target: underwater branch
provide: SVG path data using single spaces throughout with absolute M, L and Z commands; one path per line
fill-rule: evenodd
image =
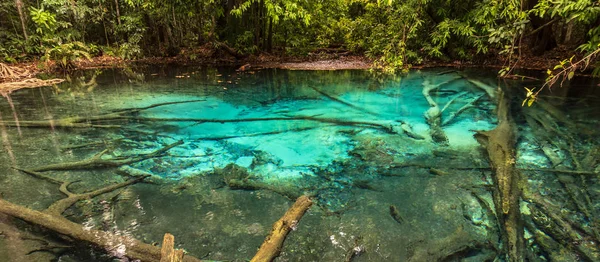
M 251 262 L 269 262 L 274 260 L 279 254 L 284 241 L 287 235 L 290 231 L 295 229 L 299 221 L 307 210 L 309 209 L 313 202 L 308 196 L 304 195 L 295 200 L 296 201 L 279 220 L 274 223 L 271 232 L 264 241 L 258 251 L 252 259 Z

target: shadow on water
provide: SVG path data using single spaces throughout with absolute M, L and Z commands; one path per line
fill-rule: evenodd
M 244 261 L 253 257 L 274 223 L 298 197 L 309 194 L 315 203 L 288 237 L 276 261 L 506 261 L 506 244 L 492 193 L 494 180 L 487 153 L 473 136 L 476 130 L 492 130 L 498 123 L 496 86 L 501 86 L 509 96 L 518 134 L 514 158 L 507 157 L 521 174 L 520 226 L 525 228 L 523 253 L 529 261 L 597 259 L 600 226 L 599 145 L 598 87 L 590 79 L 576 78 L 566 86 L 549 90 L 531 107 L 522 107 L 523 86 L 534 86 L 537 81 L 497 81 L 494 71 L 437 69 L 415 71 L 394 79 L 373 78 L 367 71 L 293 71 L 276 69 L 240 72 L 232 68 L 159 67 L 142 69 L 108 69 L 79 72 L 57 86 L 15 91 L 0 102 L 0 130 L 3 152 L 0 156 L 0 190 L 3 200 L 34 210 L 44 210 L 67 196 L 77 195 L 145 175 L 144 182 L 126 186 L 74 203 L 58 215 L 91 232 L 100 231 L 136 239 L 150 245 L 159 245 L 167 232 L 175 235 L 175 246 L 200 259 Z M 128 252 L 117 247 L 95 251 L 40 227 L 0 214 L 0 261 L 111 261 L 111 256 L 124 257 Z

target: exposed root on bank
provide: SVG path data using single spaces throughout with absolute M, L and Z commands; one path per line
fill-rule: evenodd
M 27 70 L 9 66 L 3 63 L 0 63 L 0 83 L 8 80 L 9 81 L 30 77 L 32 74 Z
M 62 83 L 65 79 L 53 79 L 43 80 L 35 78 L 31 78 L 23 80 L 16 82 L 12 82 L 0 83 L 0 94 L 7 95 L 17 90 L 27 88 L 34 88 L 46 86 L 50 86 Z

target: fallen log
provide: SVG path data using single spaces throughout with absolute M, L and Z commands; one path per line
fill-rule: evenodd
M 520 206 L 521 189 L 519 185 L 521 179 L 519 170 L 515 167 L 516 159 L 515 161 L 516 128 L 509 111 L 508 99 L 502 91 L 499 91 L 497 112 L 498 124 L 493 130 L 487 131 L 477 131 L 475 137 L 480 144 L 485 147 L 492 170 L 492 176 L 494 184 L 493 191 L 493 198 L 497 217 L 502 229 L 502 238 L 507 256 L 509 261 L 524 261 L 525 257 L 524 235 L 523 224 L 521 219 Z
M 269 262 L 274 260 L 279 255 L 284 241 L 288 233 L 296 228 L 299 221 L 307 210 L 309 209 L 313 202 L 308 196 L 301 196 L 296 201 L 280 219 L 274 223 L 271 232 L 264 241 L 258 251 L 252 259 L 251 262 Z
M 487 94 L 489 98 L 493 100 L 496 99 L 497 94 L 498 96 L 500 95 L 496 93 L 496 89 L 493 86 L 489 85 L 477 80 L 469 78 L 466 78 L 468 82 L 472 84 L 478 88 L 482 89 Z

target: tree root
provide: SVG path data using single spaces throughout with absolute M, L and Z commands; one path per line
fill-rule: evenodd
M 34 88 L 46 86 L 50 86 L 62 83 L 65 79 L 55 79 L 43 80 L 35 78 L 31 78 L 16 82 L 0 83 L 0 94 L 4 95 L 8 95 L 14 91 L 25 88 Z
M 0 63 L 0 83 L 6 80 L 13 80 L 25 78 L 29 77 L 33 74 L 27 70 L 9 66 L 3 63 Z
M 252 259 L 251 262 L 269 262 L 274 260 L 279 254 L 283 245 L 283 243 L 287 235 L 291 230 L 295 230 L 300 220 L 306 211 L 309 209 L 313 202 L 308 196 L 301 196 L 296 201 L 280 219 L 274 223 L 270 234 L 268 235 L 256 254 Z
M 595 239 L 600 240 L 600 224 L 597 213 L 587 190 L 587 186 L 584 175 L 599 175 L 594 171 L 584 171 L 583 169 L 587 167 L 593 167 L 597 157 L 588 157 L 591 155 L 585 155 L 580 162 L 578 156 L 574 149 L 575 144 L 574 141 L 577 134 L 572 134 L 560 128 L 561 124 L 567 126 L 569 130 L 576 130 L 584 133 L 588 133 L 585 128 L 579 128 L 561 112 L 549 103 L 540 99 L 541 106 L 538 108 L 527 108 L 523 110 L 528 124 L 538 140 L 542 140 L 540 147 L 552 165 L 565 174 L 573 175 L 579 177 L 579 184 L 576 179 L 557 175 L 557 179 L 568 195 L 571 201 L 590 223 L 590 227 Z M 552 145 L 566 153 L 570 156 L 575 170 L 570 170 L 565 162 L 555 151 Z
M 177 141 L 177 142 L 167 145 L 150 153 L 133 156 L 126 156 L 114 157 L 110 159 L 104 159 L 100 158 L 106 153 L 106 149 L 90 158 L 79 161 L 65 163 L 53 164 L 48 165 L 31 169 L 29 170 L 36 172 L 41 172 L 53 170 L 70 170 L 87 169 L 102 168 L 117 167 L 134 163 L 144 160 L 160 156 L 174 147 L 183 144 L 183 141 Z

